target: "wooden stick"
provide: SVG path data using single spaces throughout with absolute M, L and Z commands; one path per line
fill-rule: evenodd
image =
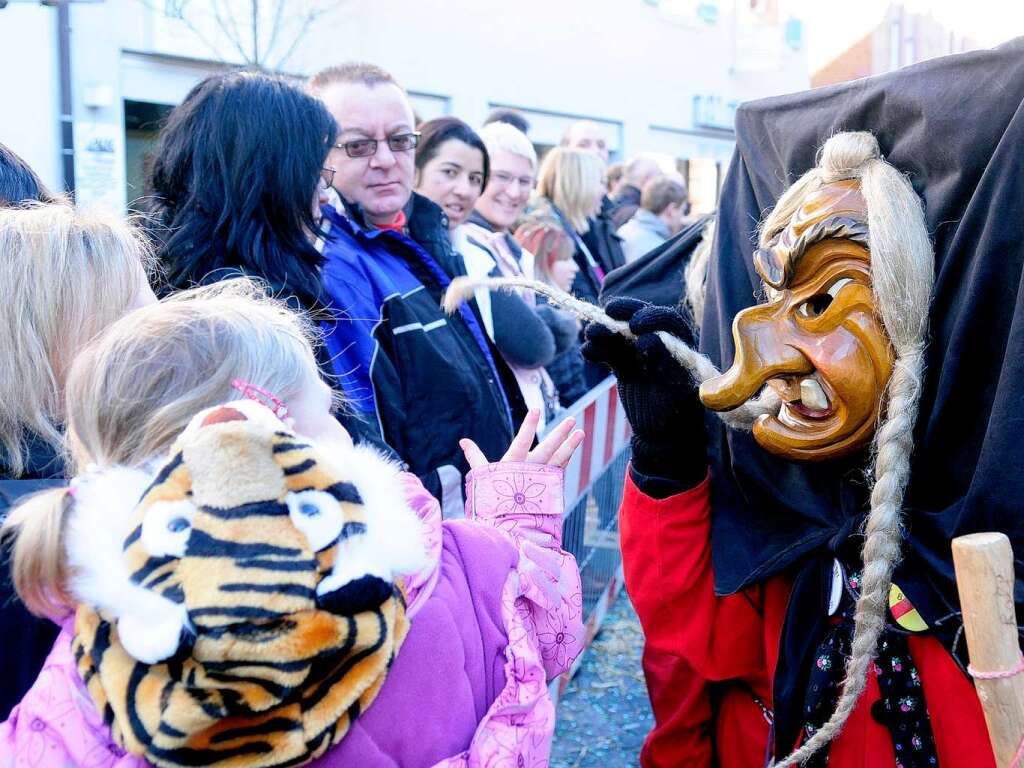
M 1012 548 L 1005 534 L 989 532 L 961 536 L 952 541 L 952 550 L 971 668 L 980 673 L 1012 671 L 1020 666 L 1021 658 L 1013 593 L 1015 579 Z M 1024 673 L 996 679 L 975 679 L 975 684 L 984 712 L 997 766 L 1010 767 L 1024 737 Z

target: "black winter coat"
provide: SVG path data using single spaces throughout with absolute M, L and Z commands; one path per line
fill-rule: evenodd
M 4 551 L 0 557 L 3 566 L 0 575 L 0 721 L 5 720 L 12 709 L 33 684 L 59 632 L 59 628 L 50 621 L 38 618 L 29 613 L 17 598 L 10 580 L 8 551 Z M 50 446 L 38 439 L 29 439 L 26 469 L 18 480 L 13 478 L 0 452 L 0 522 L 4 519 L 13 505 L 26 495 L 49 488 L 63 485 L 64 466 L 59 456 Z

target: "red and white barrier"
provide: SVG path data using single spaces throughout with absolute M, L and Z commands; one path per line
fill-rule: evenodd
M 609 377 L 563 413 L 548 426 L 549 430 L 566 418 L 575 417 L 578 428 L 585 430 L 585 439 L 567 467 L 565 477 L 565 511 L 566 517 L 591 489 L 595 481 L 602 476 L 629 445 L 632 432 L 619 401 L 615 378 Z M 614 602 L 623 584 L 622 568 L 620 564 L 607 576 L 608 580 L 596 602 L 591 608 L 585 622 L 584 654 L 599 630 L 606 613 Z M 582 652 L 568 672 L 551 681 L 549 691 L 556 704 L 583 660 Z M 580 563 L 582 569 L 587 563 Z

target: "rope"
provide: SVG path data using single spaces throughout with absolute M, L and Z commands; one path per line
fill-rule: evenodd
M 628 323 L 611 318 L 600 308 L 546 284 L 525 277 L 475 278 L 460 276 L 452 281 L 443 299 L 442 307 L 449 315 L 455 313 L 460 303 L 470 300 L 477 288 L 508 291 L 514 288 L 526 288 L 547 297 L 552 304 L 569 312 L 583 320 L 601 325 L 626 338 L 635 341 L 635 336 L 629 329 Z M 707 380 L 722 374 L 708 357 L 699 353 L 682 340 L 664 331 L 655 331 L 658 337 L 675 360 L 688 371 L 697 385 Z M 762 415 L 779 413 L 780 401 L 778 395 L 767 386 L 759 396 L 730 411 L 716 413 L 727 426 L 748 431 Z
M 969 664 L 968 669 L 969 674 L 976 679 L 988 680 L 989 679 L 1004 679 L 1016 676 L 1024 671 L 1024 654 L 1021 654 L 1018 662 L 1016 666 L 1008 670 L 988 672 L 979 671 Z

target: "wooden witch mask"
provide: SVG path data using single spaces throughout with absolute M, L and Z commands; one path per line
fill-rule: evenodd
M 740 312 L 733 321 L 735 360 L 730 370 L 701 384 L 699 397 L 706 406 L 717 411 L 734 409 L 756 395 L 766 383 L 782 398 L 778 414 L 761 416 L 753 427 L 753 437 L 765 450 L 789 459 L 824 460 L 844 456 L 864 447 L 872 438 L 895 357 L 876 308 L 872 285 L 866 205 L 857 180 L 844 180 L 826 184 L 808 194 L 780 234 L 769 245 L 754 252 L 754 266 L 765 285 L 766 302 Z

